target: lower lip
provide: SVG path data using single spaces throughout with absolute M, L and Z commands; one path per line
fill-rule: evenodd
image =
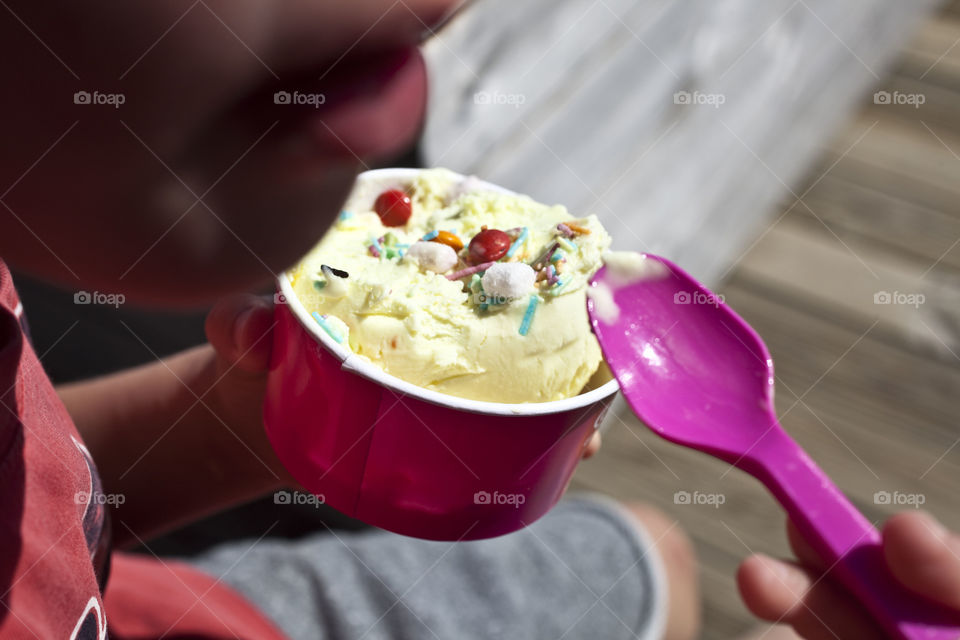
M 427 77 L 424 61 L 418 50 L 413 48 L 365 61 L 343 61 L 326 73 L 321 85 L 327 97 L 325 106 L 320 109 L 310 125 L 316 143 L 326 150 L 354 156 L 362 161 L 383 159 L 400 152 L 410 145 L 420 129 L 426 106 Z

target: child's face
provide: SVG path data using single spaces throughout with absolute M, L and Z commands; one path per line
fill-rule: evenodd
M 25 2 L 14 9 L 58 56 L 54 57 L 13 17 L 0 18 L 0 34 L 9 54 L 0 58 L 0 73 L 12 81 L 7 94 L 22 96 L 0 107 L 4 146 L 0 162 L 0 219 L 0 256 L 16 267 L 71 288 L 125 293 L 130 299 L 162 304 L 199 304 L 226 292 L 266 282 L 315 244 L 337 212 L 363 162 L 397 154 L 417 136 L 425 107 L 426 77 L 421 57 L 413 47 L 421 31 L 453 4 L 448 0 L 422 0 L 394 3 L 383 0 L 355 0 L 346 14 L 341 0 L 225 0 L 173 7 L 169 2 L 132 6 L 96 1 L 82 5 Z

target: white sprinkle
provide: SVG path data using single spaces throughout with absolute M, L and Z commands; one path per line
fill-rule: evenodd
M 536 272 L 526 263 L 515 262 L 513 263 L 495 263 L 486 270 L 481 280 L 481 284 L 485 294 L 495 298 L 511 299 L 523 296 L 531 292 L 535 286 Z
M 410 260 L 417 264 L 422 269 L 439 273 L 444 273 L 455 267 L 459 259 L 452 247 L 442 243 L 426 241 L 418 241 L 411 245 L 404 255 L 404 261 Z

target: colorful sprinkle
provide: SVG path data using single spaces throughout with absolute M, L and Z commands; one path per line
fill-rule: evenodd
M 563 223 L 557 223 L 556 229 L 562 233 L 562 234 L 568 238 L 570 238 L 575 235 L 572 229 L 567 225 Z
M 535 269 L 539 269 L 543 267 L 543 264 L 551 259 L 551 256 L 558 246 L 558 242 L 554 242 L 535 260 L 531 264 Z
M 591 230 L 587 228 L 572 222 L 565 223 L 568 228 L 578 234 L 585 235 L 591 234 Z
M 485 270 L 495 263 L 494 261 L 490 261 L 466 268 L 447 275 L 446 278 L 450 280 L 457 280 L 463 277 L 477 273 Z
M 571 241 L 562 237 L 557 238 L 557 243 L 567 251 L 573 253 L 577 253 L 578 249 L 577 245 Z
M 527 240 L 529 233 L 527 227 L 523 227 L 520 232 L 519 235 L 509 248 L 506 253 L 506 257 L 512 257 L 518 248 Z
M 338 217 L 338 221 L 343 221 L 349 219 L 353 217 L 353 213 L 345 210 L 344 210 L 342 211 L 341 211 Z
M 384 251 L 384 249 L 381 243 L 383 241 L 383 237 L 372 240 L 371 244 L 368 248 L 369 253 L 376 258 L 380 258 Z
M 326 316 L 314 311 L 311 315 L 325 331 L 329 336 L 339 344 L 343 344 L 344 337 L 329 324 L 326 320 Z
M 553 253 L 550 258 L 550 262 L 559 262 L 565 258 L 565 254 L 561 251 L 558 250 Z
M 573 276 L 568 276 L 560 279 L 549 291 L 550 294 L 555 296 L 560 294 L 565 287 L 571 280 Z
M 424 235 L 421 239 L 421 240 L 425 241 L 429 241 L 434 239 L 437 238 L 440 232 L 436 230 L 433 230 Z
M 536 294 L 532 294 L 530 298 L 521 323 L 519 330 L 520 335 L 526 336 L 530 328 L 533 318 L 535 312 L 539 302 L 539 298 Z

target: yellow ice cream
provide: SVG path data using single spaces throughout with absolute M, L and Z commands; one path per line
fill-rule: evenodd
M 544 206 L 527 197 L 480 190 L 445 169 L 422 170 L 405 188 L 412 198 L 412 216 L 404 227 L 385 227 L 372 208 L 377 194 L 360 182 L 331 230 L 291 273 L 293 289 L 308 311 L 317 313 L 328 334 L 393 375 L 424 388 L 469 399 L 507 403 L 542 402 L 578 395 L 602 363 L 601 350 L 589 327 L 585 301 L 586 282 L 598 268 L 611 239 L 594 215 L 576 220 L 563 206 Z M 514 242 L 513 253 L 498 262 L 531 264 L 532 270 L 517 264 L 468 275 L 453 280 L 446 277 L 471 266 L 468 243 L 484 227 L 506 231 Z M 463 243 L 455 265 L 440 273 L 429 270 L 422 254 L 453 258 L 445 249 L 420 244 L 412 253 L 409 247 L 440 230 L 454 233 Z M 494 274 L 510 271 L 521 276 L 511 285 L 530 288 L 514 298 L 494 297 L 483 287 L 498 287 Z

